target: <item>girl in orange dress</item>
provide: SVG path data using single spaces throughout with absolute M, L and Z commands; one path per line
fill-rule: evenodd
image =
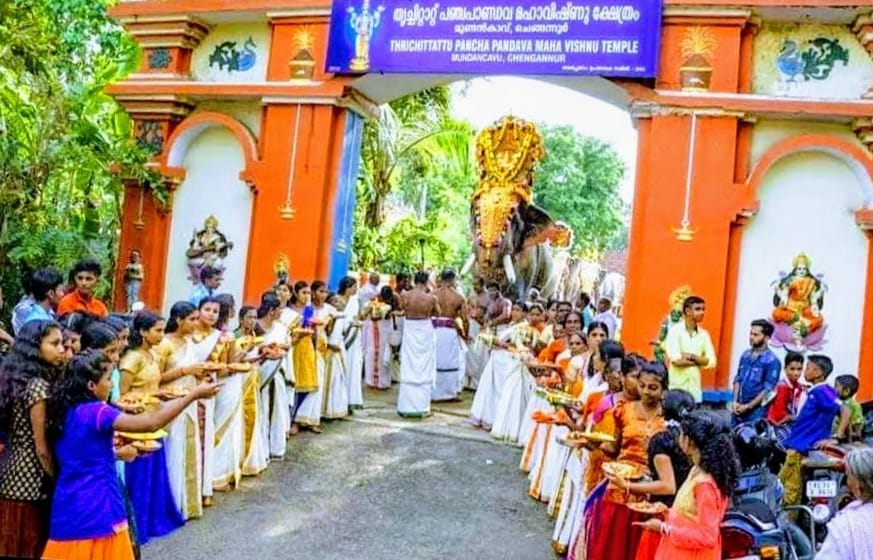
M 681 420 L 680 446 L 694 464 L 685 482 L 679 490 L 665 522 L 655 518 L 635 524 L 643 529 L 661 533 L 662 537 L 654 560 L 720 560 L 722 551 L 720 529 L 721 522 L 739 475 L 739 466 L 731 435 L 730 425 L 710 411 L 696 409 Z
M 662 415 L 661 400 L 666 383 L 666 372 L 662 364 L 654 363 L 645 363 L 642 368 L 639 381 L 640 400 L 625 402 L 614 409 L 613 414 L 615 425 L 614 435 L 616 443 L 604 443 L 599 446 L 605 454 L 621 463 L 635 467 L 640 472 L 648 472 L 648 459 L 647 452 L 650 438 L 664 429 L 664 420 Z M 596 498 L 586 517 L 585 533 L 587 537 L 586 558 L 601 560 L 633 560 L 643 531 L 633 524 L 643 519 L 640 515 L 629 509 L 626 504 L 642 500 L 620 489 L 614 484 L 608 483 L 601 499 Z M 593 494 L 598 495 L 599 487 Z
M 630 494 L 647 496 L 650 502 L 662 504 L 666 508 L 672 506 L 677 489 L 684 483 L 691 468 L 690 461 L 679 445 L 680 427 L 679 420 L 696 408 L 696 403 L 690 394 L 682 390 L 675 390 L 664 393 L 662 405 L 666 428 L 651 439 L 648 449 L 648 465 L 653 481 L 630 481 L 607 474 L 607 478 L 620 489 Z M 653 560 L 660 541 L 660 534 L 652 531 L 644 531 L 636 555 L 636 560 Z
M 605 393 L 594 393 L 586 402 L 583 414 L 588 431 L 611 434 L 615 432 L 614 409 L 624 403 L 639 400 L 639 377 L 642 365 L 645 361 L 640 355 L 631 353 L 622 359 L 620 372 L 610 368 L 606 370 L 605 377 L 609 387 Z M 569 551 L 567 556 L 568 560 L 583 558 L 586 545 L 585 525 L 605 489 L 605 477 L 601 466 L 609 459 L 600 446 L 589 446 L 587 464 L 583 476 L 583 495 L 585 499 L 582 516 L 578 521 L 578 525 L 574 531 Z M 599 486 L 599 493 L 594 492 Z

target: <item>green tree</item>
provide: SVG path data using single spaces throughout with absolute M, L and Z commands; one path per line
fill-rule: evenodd
M 544 139 L 546 156 L 536 169 L 534 180 L 534 202 L 547 211 L 554 219 L 567 223 L 574 231 L 574 249 L 599 253 L 620 243 L 625 222 L 623 218 L 626 213 L 619 192 L 619 186 L 625 172 L 625 165 L 616 151 L 607 143 L 599 139 L 582 135 L 570 126 L 537 125 Z
M 468 196 L 457 189 L 473 191 L 474 167 L 472 156 L 473 129 L 470 124 L 451 118 L 449 89 L 443 86 L 422 91 L 402 98 L 382 107 L 380 118 L 365 123 L 354 232 L 354 267 L 359 269 L 406 270 L 417 268 L 420 259 L 418 239 L 425 239 L 425 254 L 441 254 L 453 259 L 464 244 L 458 240 L 458 220 L 468 223 Z M 411 216 L 401 219 L 386 229 L 385 222 L 389 201 Z M 399 247 L 404 243 L 412 245 L 416 257 L 411 260 L 405 247 Z M 422 192 L 426 199 L 424 216 L 420 215 Z
M 469 126 L 450 118 L 449 90 L 445 85 L 404 97 L 381 107 L 379 118 L 367 120 L 364 127 L 362 149 L 362 162 L 358 194 L 359 203 L 365 206 L 361 225 L 379 230 L 385 218 L 385 201 L 400 179 L 405 164 L 407 170 L 424 170 L 456 164 L 463 165 L 469 161 Z
M 0 266 L 7 295 L 13 297 L 22 271 L 48 265 L 66 269 L 77 259 L 90 255 L 103 261 L 107 279 L 113 277 L 120 219 L 123 178 L 133 178 L 152 185 L 156 178 L 144 168 L 149 156 L 133 142 L 130 120 L 113 99 L 103 92 L 105 85 L 122 78 L 137 67 L 139 53 L 133 41 L 106 14 L 106 0 L 8 0 L 0 5 L 0 188 Z M 100 288 L 105 296 L 111 286 L 105 281 Z

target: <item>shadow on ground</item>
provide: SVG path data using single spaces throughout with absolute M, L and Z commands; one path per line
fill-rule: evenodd
M 449 558 L 546 560 L 551 558 L 550 541 L 552 526 L 544 508 L 526 497 L 526 479 L 518 469 L 519 450 L 494 443 L 487 434 L 472 429 L 463 421 L 470 402 L 437 406 L 439 413 L 421 422 L 401 420 L 392 411 L 397 397 L 394 391 L 367 395 L 367 408 L 348 420 L 329 423 L 323 435 L 302 434 L 292 439 L 285 461 L 272 463 L 268 471 L 255 478 L 245 479 L 239 490 L 216 497 L 216 503 L 201 520 L 192 521 L 171 536 L 154 542 L 144 550 L 144 560 L 179 559 L 297 558 L 305 560 L 367 560 L 371 559 L 440 560 Z

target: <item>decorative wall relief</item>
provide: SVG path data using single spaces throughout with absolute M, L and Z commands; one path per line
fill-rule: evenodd
M 822 349 L 824 342 L 824 336 L 827 329 L 822 312 L 827 285 L 822 281 L 823 274 L 814 275 L 811 270 L 812 260 L 802 252 L 793 259 L 791 272 L 780 272 L 778 279 L 772 283 L 774 290 L 773 303 L 774 307 L 771 316 L 775 329 L 771 341 L 772 346 L 802 353 L 807 350 L 817 351 Z
M 136 130 L 136 139 L 137 143 L 140 147 L 149 151 L 154 154 L 160 153 L 163 149 L 164 140 L 165 140 L 161 121 L 151 120 L 137 121 Z
M 837 62 L 842 62 L 842 66 L 848 66 L 850 52 L 839 44 L 839 40 L 823 37 L 818 37 L 799 46 L 796 41 L 786 39 L 783 43 L 776 61 L 779 70 L 788 82 L 794 82 L 800 77 L 807 81 L 811 79 L 824 80 L 828 78 Z
M 680 71 L 681 90 L 685 91 L 704 92 L 709 90 L 713 71 L 712 62 L 717 45 L 717 41 L 709 28 L 698 26 L 687 28 L 679 45 L 683 62 Z
M 172 56 L 169 50 L 163 47 L 159 47 L 150 51 L 148 57 L 148 65 L 150 69 L 168 69 L 172 61 Z
M 218 24 L 192 53 L 191 68 L 192 77 L 197 81 L 246 83 L 260 83 L 266 81 L 270 47 L 272 40 L 271 28 L 267 22 L 244 22 L 246 23 Z
M 290 62 L 290 80 L 310 80 L 313 75 L 315 67 L 315 60 L 312 53 L 314 47 L 315 37 L 313 30 L 310 26 L 303 26 L 295 31 L 293 38 L 293 52 L 295 53 Z
M 237 41 L 225 41 L 215 46 L 209 58 L 209 66 L 230 72 L 246 72 L 254 67 L 257 59 L 257 47 L 253 39 L 249 37 L 240 48 Z
M 790 24 L 782 26 L 764 26 L 756 36 L 755 43 L 753 88 L 755 93 L 796 97 L 855 99 L 862 98 L 873 79 L 873 63 L 865 50 L 850 31 L 843 26 Z

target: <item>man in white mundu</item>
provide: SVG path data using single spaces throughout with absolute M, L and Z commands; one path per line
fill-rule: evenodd
M 455 285 L 457 276 L 453 270 L 447 269 L 441 274 L 440 285 L 435 292 L 441 315 L 432 321 L 435 329 L 436 341 L 436 379 L 433 390 L 431 400 L 436 402 L 459 400 L 459 395 L 463 387 L 464 367 L 465 361 L 464 348 L 457 321 L 465 315 L 465 299 L 459 294 Z
M 404 417 L 424 417 L 430 414 L 431 393 L 436 376 L 436 339 L 432 319 L 441 315 L 437 298 L 426 290 L 428 275 L 424 271 L 415 274 L 415 284 L 414 289 L 404 292 L 401 297 L 405 314 L 400 363 L 400 387 L 398 397 L 398 414 Z

